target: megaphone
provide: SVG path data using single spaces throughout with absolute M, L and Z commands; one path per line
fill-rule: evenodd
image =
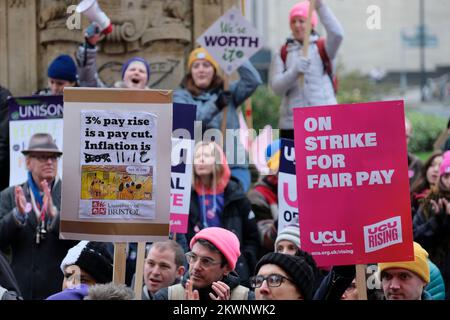
M 112 32 L 112 25 L 110 20 L 107 15 L 103 12 L 98 4 L 97 0 L 82 0 L 76 8 L 76 12 L 84 15 L 92 22 L 96 22 L 100 27 L 102 34 L 107 34 Z

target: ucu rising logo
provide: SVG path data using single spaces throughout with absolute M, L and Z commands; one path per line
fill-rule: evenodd
M 365 249 L 366 253 L 376 251 L 389 246 L 402 242 L 402 232 L 401 217 L 397 216 L 368 226 L 364 226 L 364 235 Z
M 314 232 L 310 232 L 310 239 L 312 243 L 317 244 L 322 244 L 341 243 L 345 243 L 346 241 L 345 231 L 341 229 L 340 233 L 340 237 L 337 231 L 320 231 L 316 233 Z

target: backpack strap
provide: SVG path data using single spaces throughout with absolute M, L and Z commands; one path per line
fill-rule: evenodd
M 240 285 L 231 290 L 231 295 L 230 300 L 248 300 L 248 298 L 249 288 Z
M 327 73 L 332 83 L 335 94 L 337 93 L 337 85 L 338 87 L 337 79 L 333 74 L 333 69 L 331 61 L 326 51 L 325 46 L 325 38 L 321 37 L 316 41 L 316 45 L 324 67 L 324 73 Z M 286 70 L 287 51 L 287 44 L 293 40 L 289 40 L 281 47 L 280 52 L 280 56 L 284 64 L 285 70 Z
M 319 38 L 317 42 L 316 43 L 318 50 L 320 56 L 324 66 L 324 72 L 326 72 L 330 79 L 333 86 L 334 93 L 337 94 L 338 86 L 338 81 L 337 77 L 333 74 L 333 70 L 332 63 L 326 51 L 325 46 L 325 38 Z
M 324 72 L 326 72 L 329 76 L 332 81 L 333 81 L 333 73 L 332 64 L 326 51 L 325 46 L 325 38 L 321 38 L 320 37 L 316 43 L 320 57 L 324 66 Z
M 280 52 L 280 56 L 282 60 L 284 66 L 284 70 L 286 71 L 286 67 L 287 51 L 287 43 L 286 43 L 281 47 Z

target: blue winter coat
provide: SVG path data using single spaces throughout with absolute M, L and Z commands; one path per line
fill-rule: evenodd
M 429 284 L 425 287 L 425 289 L 431 296 L 433 300 L 445 300 L 445 287 L 443 278 L 438 268 L 434 263 L 429 260 L 428 259 L 428 263 L 430 268 L 430 280 Z
M 194 96 L 182 85 L 174 91 L 173 101 L 177 103 L 193 104 L 197 106 L 196 117 L 196 121 L 202 121 L 202 134 L 209 129 L 221 129 L 221 124 L 223 116 L 223 111 L 219 110 L 216 104 L 218 98 L 223 91 L 222 88 L 204 91 L 198 96 Z M 261 76 L 248 60 L 242 66 L 237 69 L 240 79 L 231 83 L 229 89 L 232 98 L 227 113 L 227 129 L 240 129 L 238 114 L 236 108 L 252 95 L 257 88 L 262 83 Z M 246 153 L 238 138 L 238 142 L 233 144 L 235 149 L 231 150 L 225 146 L 225 151 L 231 168 L 238 167 L 245 167 L 245 160 L 240 157 Z M 235 160 L 237 155 L 241 156 Z M 234 142 L 230 138 L 229 142 Z
M 222 90 L 212 90 L 204 91 L 198 96 L 193 96 L 183 85 L 175 90 L 173 97 L 173 101 L 179 103 L 193 104 L 197 105 L 196 121 L 203 121 L 203 128 L 208 129 L 212 128 L 220 130 L 223 112 L 219 110 L 215 103 Z M 227 129 L 236 129 L 240 127 L 236 108 L 252 95 L 253 93 L 262 82 L 259 74 L 248 60 L 237 70 L 239 74 L 240 79 L 231 83 L 229 89 L 231 93 L 232 99 L 227 115 Z

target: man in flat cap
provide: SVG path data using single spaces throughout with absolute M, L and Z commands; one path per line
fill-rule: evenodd
M 11 258 L 11 266 L 18 283 L 24 299 L 43 299 L 56 292 L 60 291 L 63 278 L 59 269 L 59 264 L 69 250 L 76 242 L 59 240 L 59 214 L 61 198 L 61 182 L 57 175 L 57 168 L 58 160 L 62 153 L 56 145 L 51 135 L 44 133 L 36 133 L 31 138 L 27 149 L 22 151 L 26 158 L 26 164 L 28 172 L 28 180 L 21 185 L 9 187 L 1 192 L 0 197 L 0 250 L 10 250 Z

